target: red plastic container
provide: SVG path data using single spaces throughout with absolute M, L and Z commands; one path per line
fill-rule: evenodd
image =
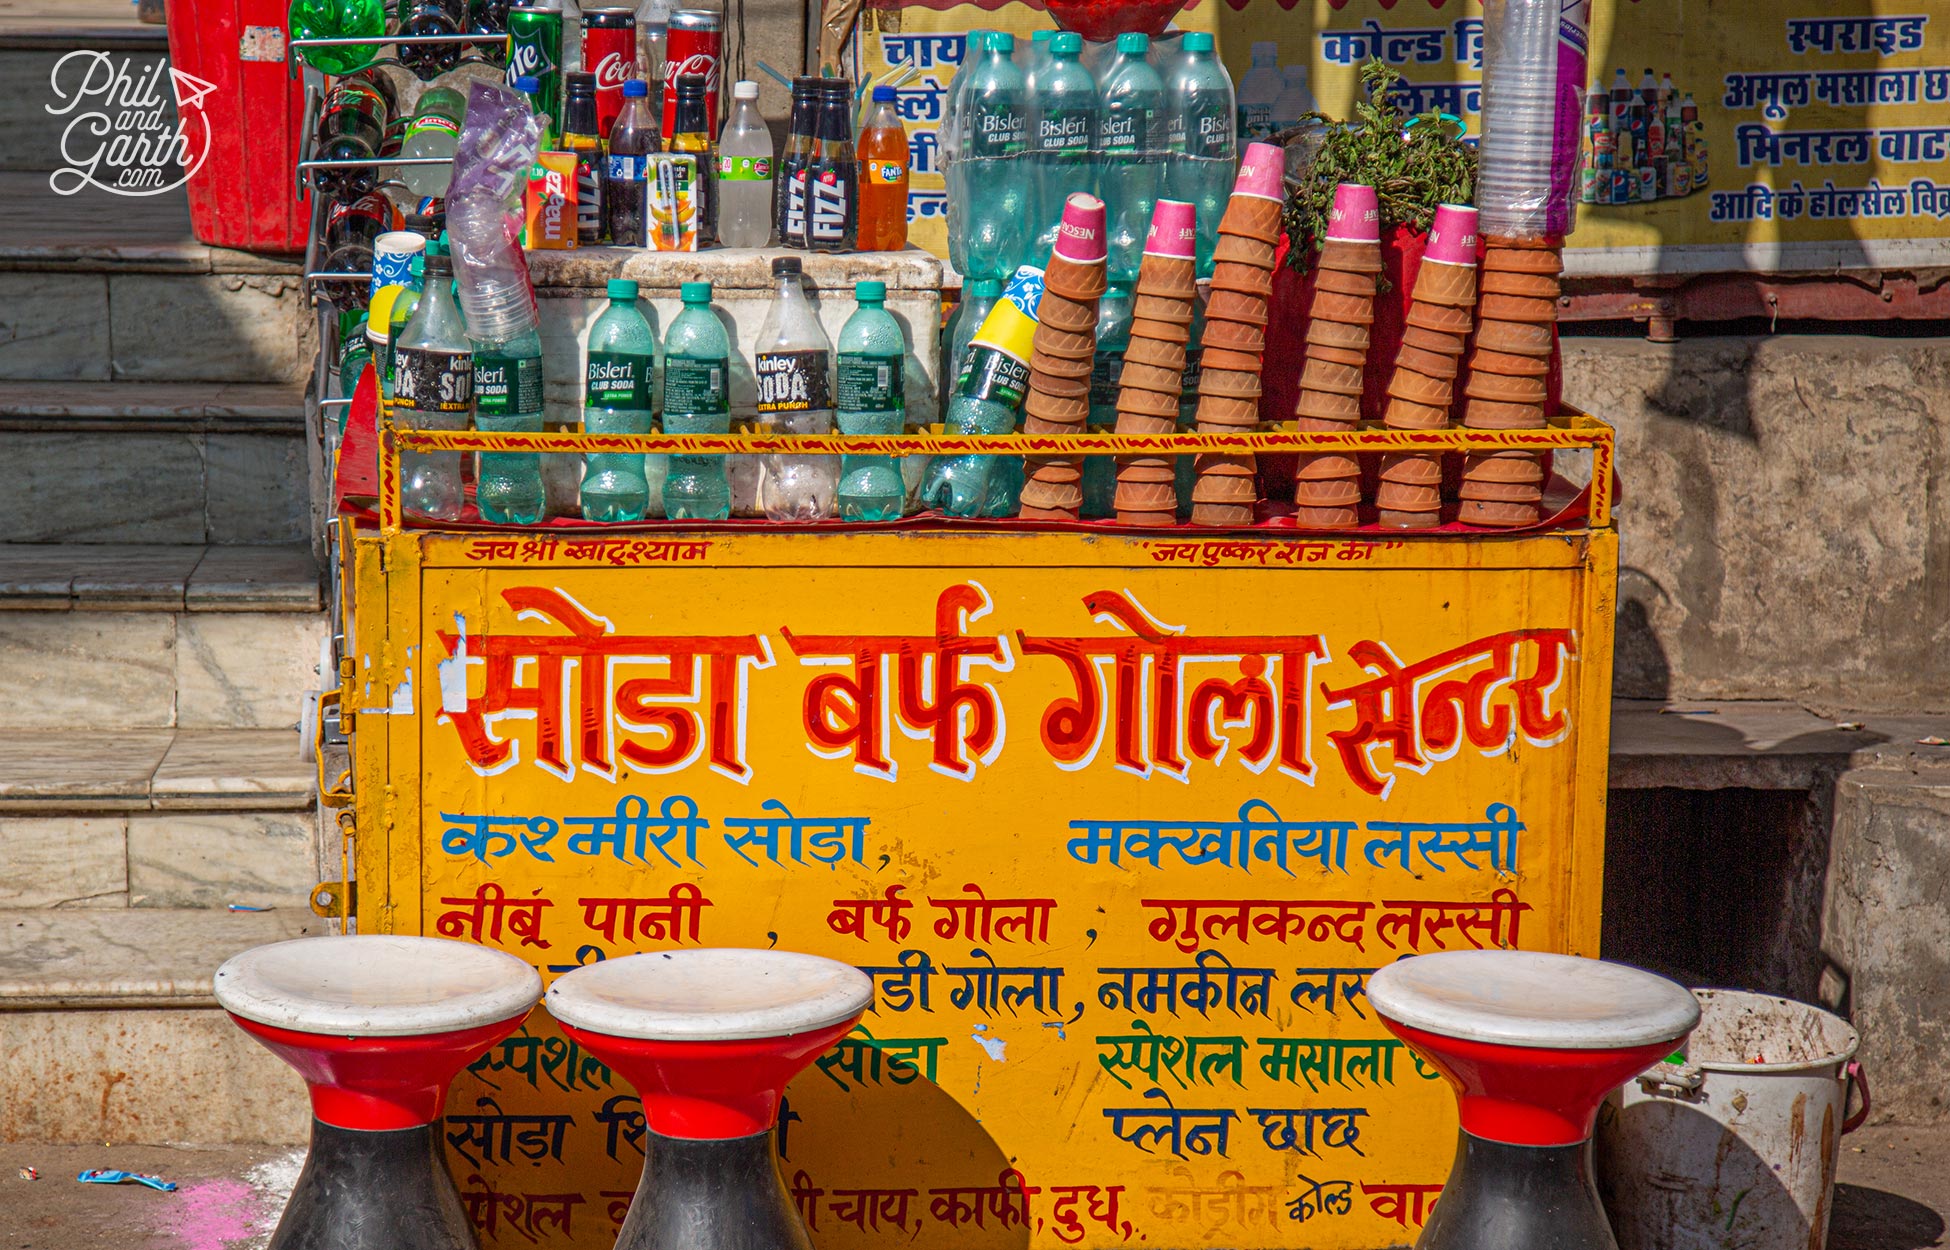
M 310 202 L 295 199 L 295 167 L 299 154 L 304 98 L 303 77 L 289 74 L 285 0 L 200 0 L 166 6 L 171 68 L 213 87 L 193 103 L 188 100 L 203 88 L 174 75 L 180 112 L 200 110 L 209 129 L 209 153 L 188 180 L 193 233 L 204 244 L 251 251 L 302 252 L 305 246 Z M 194 121 L 186 132 L 195 141 Z

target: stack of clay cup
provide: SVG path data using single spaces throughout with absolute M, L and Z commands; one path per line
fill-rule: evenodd
M 1127 435 L 1174 434 L 1181 398 L 1196 292 L 1196 213 L 1192 203 L 1165 199 L 1156 201 L 1134 294 L 1132 327 L 1119 380 L 1116 433 Z M 1119 456 L 1115 500 L 1117 519 L 1121 524 L 1167 526 L 1174 524 L 1177 504 L 1174 456 Z
M 1317 261 L 1304 364 L 1295 414 L 1298 432 L 1353 432 L 1360 420 L 1377 280 L 1382 271 L 1377 194 L 1372 186 L 1345 183 L 1338 186 Z M 1346 452 L 1300 453 L 1296 465 L 1295 524 L 1302 529 L 1344 528 L 1357 524 L 1361 494 L 1360 465 L 1356 456 Z
M 1106 289 L 1106 209 L 1102 200 L 1082 192 L 1069 195 L 1046 272 L 1032 351 L 1023 425 L 1024 435 L 1067 436 L 1086 432 L 1099 300 Z M 1022 519 L 1078 520 L 1083 497 L 1081 457 L 1034 456 L 1025 458 L 1025 481 L 1020 495 Z
M 1256 143 L 1247 146 L 1227 208 L 1220 222 L 1201 341 L 1197 427 L 1200 434 L 1248 433 L 1258 425 L 1264 345 L 1276 247 L 1282 232 L 1284 151 L 1270 144 Z M 1253 523 L 1259 496 L 1256 458 L 1250 454 L 1203 453 L 1196 457 L 1191 522 L 1203 526 L 1241 526 Z
M 1439 205 L 1414 285 L 1403 338 L 1390 381 L 1384 423 L 1390 429 L 1437 430 L 1449 427 L 1455 386 L 1477 296 L 1477 212 L 1472 206 Z M 1439 452 L 1390 454 L 1382 456 L 1376 500 L 1381 525 L 1394 528 L 1429 528 L 1441 523 L 1442 456 Z
M 1545 427 L 1547 375 L 1553 347 L 1562 253 L 1551 239 L 1523 240 L 1486 236 L 1476 335 L 1466 363 L 1464 426 L 1475 429 L 1539 429 Z M 1545 477 L 1541 453 L 1526 450 L 1469 454 L 1465 462 L 1458 520 L 1468 524 L 1509 527 L 1537 524 Z

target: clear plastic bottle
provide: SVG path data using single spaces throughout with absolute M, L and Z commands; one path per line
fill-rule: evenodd
M 1275 132 L 1291 127 L 1305 115 L 1318 110 L 1315 98 L 1310 88 L 1309 69 L 1304 63 L 1282 67 L 1282 92 L 1273 104 L 1272 123 Z
M 1264 140 L 1273 133 L 1274 108 L 1285 87 L 1284 79 L 1278 67 L 1278 44 L 1273 42 L 1254 42 L 1251 48 L 1251 68 L 1238 84 L 1237 101 L 1238 120 L 1237 132 L 1242 142 Z
M 638 282 L 614 278 L 607 283 L 609 305 L 591 326 L 585 341 L 583 430 L 588 434 L 649 434 L 652 428 L 657 336 L 638 304 Z M 662 514 L 662 485 L 668 457 L 607 453 L 585 453 L 579 494 L 583 519 L 604 522 L 637 521 L 653 510 Z
M 1096 139 L 1101 101 L 1095 81 L 1078 59 L 1082 44 L 1077 33 L 1064 31 L 1049 39 L 1050 63 L 1040 74 L 1030 102 L 1034 136 L 1031 146 L 1035 189 L 1028 256 L 1045 260 L 1053 246 L 1065 199 L 1074 192 L 1095 193 L 1091 149 Z
M 544 416 L 541 342 L 537 330 L 531 325 L 508 338 L 474 339 L 475 426 L 484 432 L 542 433 Z M 476 456 L 476 503 L 483 520 L 496 524 L 533 525 L 544 519 L 546 499 L 539 453 L 483 452 Z
M 733 89 L 734 104 L 721 133 L 717 164 L 719 229 L 720 242 L 724 247 L 761 248 L 771 242 L 774 212 L 774 153 L 771 132 L 758 110 L 758 83 L 740 80 Z
M 462 93 L 448 86 L 434 86 L 421 94 L 413 120 L 405 132 L 400 155 L 404 158 L 452 158 L 457 146 L 461 123 L 466 110 L 466 100 Z M 415 197 L 445 197 L 452 174 L 452 165 L 406 166 L 400 170 L 403 182 Z
M 1116 405 L 1125 351 L 1129 344 L 1132 316 L 1132 288 L 1113 281 L 1100 299 L 1088 419 L 1090 432 L 1113 433 L 1116 425 Z M 1111 516 L 1115 511 L 1116 462 L 1113 456 L 1088 456 L 1083 459 L 1083 498 L 1081 516 L 1088 517 Z
M 1031 195 L 1025 152 L 1028 133 L 1029 99 L 1025 77 L 1011 60 L 1014 38 L 1006 33 L 991 33 L 983 41 L 977 62 L 967 69 L 962 89 L 959 153 L 949 168 L 949 226 L 957 270 L 967 279 L 1004 280 L 1022 258 Z
M 659 85 L 663 83 L 670 9 L 664 0 L 643 0 L 636 10 L 637 77 L 646 83 Z M 659 132 L 661 129 L 661 93 L 655 109 Z
M 947 431 L 959 434 L 997 434 L 1013 432 L 1027 385 L 1028 365 L 1042 289 L 1042 271 L 1028 267 L 1018 272 L 973 337 L 962 362 L 945 418 Z M 922 503 L 953 517 L 1013 515 L 1021 484 L 1020 457 L 957 455 L 937 457 L 931 462 L 920 495 Z M 1015 469 L 996 461 L 1015 459 Z
M 758 392 L 758 423 L 762 433 L 775 435 L 832 433 L 832 346 L 804 289 L 801 261 L 796 257 L 779 257 L 770 262 L 775 294 L 757 338 L 754 370 Z M 756 502 L 773 522 L 812 521 L 833 515 L 839 472 L 838 458 L 828 455 L 767 454 L 760 459 Z
M 1148 62 L 1149 40 L 1143 33 L 1119 34 L 1115 58 L 1104 73 L 1098 129 L 1098 184 L 1107 208 L 1109 281 L 1135 283 L 1154 205 L 1162 190 L 1167 123 L 1164 82 Z
M 899 322 L 884 307 L 886 288 L 882 281 L 862 281 L 855 285 L 856 310 L 841 330 L 836 363 L 836 418 L 842 435 L 890 435 L 902 433 L 905 420 L 904 369 L 908 343 Z M 837 497 L 841 518 L 851 521 L 894 521 L 902 515 L 906 492 L 899 463 L 892 456 L 846 455 L 842 459 Z
M 424 262 L 425 290 L 417 307 L 395 341 L 395 424 L 407 430 L 458 431 L 467 429 L 473 398 L 473 358 L 463 317 L 452 293 L 452 260 L 444 255 L 429 255 Z M 461 452 L 406 452 L 401 455 L 402 504 L 407 512 L 430 519 L 457 520 L 463 512 Z
M 679 291 L 684 306 L 665 337 L 662 388 L 663 431 L 667 434 L 729 434 L 730 343 L 724 327 L 712 306 L 712 285 L 708 282 L 685 282 Z M 673 519 L 723 520 L 730 515 L 731 495 L 723 455 L 671 455 L 663 493 L 665 515 Z
M 1166 143 L 1172 155 L 1167 178 L 1170 197 L 1194 204 L 1196 213 L 1198 273 L 1203 278 L 1211 275 L 1218 226 L 1228 203 L 1235 174 L 1238 149 L 1232 82 L 1214 53 L 1214 39 L 1209 32 L 1188 32 L 1181 41 L 1182 54 L 1171 63 L 1165 81 L 1167 106 Z
M 651 103 L 647 83 L 630 78 L 623 83 L 624 104 L 613 123 L 607 140 L 602 193 L 606 235 L 617 246 L 643 246 L 647 243 L 646 218 L 648 155 L 659 150 L 661 121 Z
M 1002 282 L 992 279 L 980 279 L 964 284 L 962 296 L 944 331 L 943 352 L 940 364 L 943 381 L 941 406 L 944 411 L 952 394 L 971 339 L 980 327 L 1002 292 Z

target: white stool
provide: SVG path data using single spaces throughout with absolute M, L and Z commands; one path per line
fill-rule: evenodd
M 1500 1250 L 1613 1250 L 1617 1247 L 1588 1169 L 1588 1147 L 1598 1106 L 1611 1089 L 1670 1053 L 1692 1031 L 1701 1015 L 1692 993 L 1664 978 L 1622 965 L 1569 956 L 1517 951 L 1484 950 L 1439 953 L 1403 959 L 1370 975 L 1366 994 L 1387 1027 L 1442 1072 L 1457 1092 L 1461 1127 L 1456 1162 L 1417 1243 L 1418 1250 L 1459 1250 L 1494 1245 Z
M 448 1087 L 458 1070 L 519 1026 L 542 992 L 537 971 L 509 955 L 467 943 L 405 936 L 363 935 L 301 939 L 255 948 L 227 961 L 215 974 L 215 996 L 239 1026 L 296 1069 L 309 1085 L 314 1116 L 308 1159 L 267 1250 L 475 1250 L 475 1238 L 445 1163 L 439 1124 Z
M 566 1034 L 634 1085 L 642 1099 L 647 1126 L 643 1175 L 616 1244 L 625 1250 L 809 1250 L 808 1236 L 779 1178 L 772 1156 L 772 1135 L 783 1087 L 853 1026 L 873 1000 L 870 977 L 837 961 L 789 952 L 733 949 L 707 949 L 644 953 L 577 968 L 554 981 L 546 1004 Z

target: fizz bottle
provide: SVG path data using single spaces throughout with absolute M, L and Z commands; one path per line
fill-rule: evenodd
M 575 71 L 564 75 L 565 109 L 561 147 L 576 154 L 577 207 L 576 212 L 578 246 L 593 246 L 600 243 L 604 227 L 602 193 L 605 164 L 604 140 L 597 128 L 596 82 L 593 73 Z

